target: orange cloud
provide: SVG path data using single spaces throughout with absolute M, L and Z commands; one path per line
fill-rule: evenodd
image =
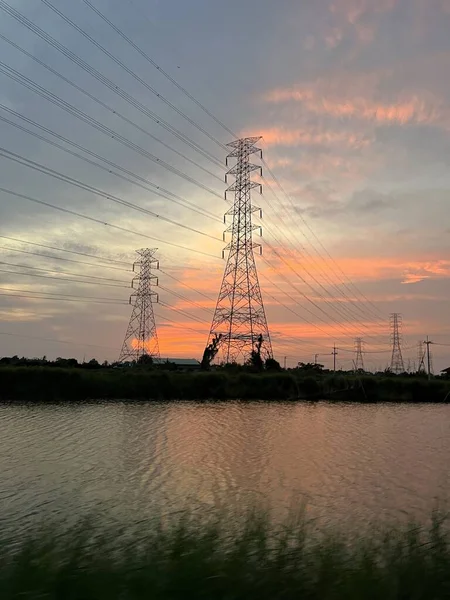
M 312 132 L 305 129 L 295 129 L 279 127 L 274 127 L 263 130 L 258 130 L 264 141 L 269 146 L 277 146 L 281 145 L 288 146 L 296 146 L 300 145 L 313 146 L 346 145 L 353 148 L 360 148 L 369 145 L 370 141 L 367 136 L 359 136 L 351 134 L 329 131 L 318 131 Z M 245 135 L 253 135 L 251 133 Z
M 441 259 L 415 260 L 403 257 L 341 257 L 336 261 L 349 278 L 356 281 L 374 281 L 386 279 L 397 279 L 406 283 L 413 283 L 422 279 L 441 278 L 450 278 L 450 261 Z M 276 252 L 284 258 L 281 259 L 268 248 L 265 253 L 274 267 L 274 273 L 293 280 L 301 289 L 302 285 L 293 271 L 299 272 L 310 284 L 314 279 L 305 271 L 308 271 L 324 284 L 323 273 L 334 281 L 335 277 L 333 266 L 316 258 L 312 259 L 294 250 L 289 252 L 284 248 L 275 248 Z M 310 254 L 314 254 L 310 249 Z
M 367 99 L 367 95 L 353 96 L 347 95 L 332 89 L 327 89 L 330 84 L 319 81 L 309 86 L 297 86 L 272 90 L 265 97 L 266 102 L 279 103 L 291 101 L 301 102 L 303 107 L 311 113 L 339 118 L 353 118 L 380 123 L 395 123 L 403 125 L 410 123 L 434 124 L 442 121 L 444 115 L 435 99 L 430 97 L 422 98 L 416 95 L 394 102 L 389 103 Z
M 420 282 L 430 277 L 427 275 L 422 275 L 409 273 L 405 275 L 405 276 L 401 283 L 404 284 L 412 284 Z

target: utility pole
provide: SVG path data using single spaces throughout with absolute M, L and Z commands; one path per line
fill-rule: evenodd
M 336 347 L 336 346 L 334 343 L 332 355 L 333 355 L 333 370 L 335 373 L 336 369 L 336 357 L 338 353 Z
M 158 302 L 158 294 L 152 291 L 153 286 L 158 286 L 158 279 L 152 272 L 153 268 L 159 269 L 159 263 L 155 258 L 156 249 L 142 249 L 137 251 L 139 258 L 133 265 L 133 272 L 139 273 L 133 278 L 131 286 L 136 291 L 130 296 L 129 303 L 133 305 L 133 309 L 119 358 L 119 363 L 128 360 L 138 360 L 142 355 L 147 355 L 153 358 L 160 358 L 157 332 L 153 308 L 153 301 Z
M 257 272 L 253 249 L 258 248 L 262 255 L 262 245 L 253 242 L 253 232 L 257 229 L 262 236 L 262 226 L 252 224 L 252 215 L 257 211 L 262 218 L 262 210 L 251 205 L 251 189 L 258 188 L 262 193 L 262 184 L 251 181 L 251 174 L 256 171 L 262 175 L 262 166 L 250 164 L 250 156 L 257 153 L 262 159 L 262 151 L 255 146 L 261 137 L 248 137 L 226 144 L 232 150 L 225 160 L 228 167 L 229 159 L 237 159 L 236 164 L 225 174 L 225 183 L 230 175 L 236 179 L 225 191 L 225 199 L 230 192 L 234 192 L 234 203 L 224 216 L 225 224 L 227 216 L 232 216 L 232 223 L 223 234 L 231 233 L 231 240 L 223 251 L 223 257 L 228 249 L 228 257 L 206 348 L 215 340 L 223 361 L 227 363 L 240 360 L 247 361 L 255 351 L 264 359 L 273 357 L 271 342 Z
M 317 363 L 317 360 L 319 356 L 319 354 L 315 354 L 314 357 L 314 365 L 318 364 Z
M 433 344 L 433 342 L 429 340 L 429 339 L 428 335 L 426 341 L 422 342 L 426 345 L 427 361 L 427 368 L 428 378 L 430 381 L 431 377 L 431 359 L 430 344 Z
M 286 370 L 286 366 L 287 356 L 284 356 L 284 370 Z

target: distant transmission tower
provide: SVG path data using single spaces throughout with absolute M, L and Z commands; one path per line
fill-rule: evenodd
M 224 223 L 227 216 L 232 216 L 232 224 L 224 231 L 231 233 L 231 240 L 222 253 L 229 251 L 227 262 L 204 357 L 211 361 L 219 351 L 223 362 L 236 362 L 249 359 L 252 351 L 260 354 L 262 359 L 272 358 L 272 349 L 253 251 L 257 247 L 262 254 L 262 245 L 253 242 L 252 235 L 254 230 L 262 231 L 261 227 L 252 224 L 252 214 L 257 212 L 261 213 L 261 209 L 252 207 L 251 198 L 251 190 L 257 187 L 262 191 L 262 184 L 251 181 L 251 173 L 255 171 L 262 173 L 262 167 L 250 163 L 250 156 L 259 153 L 262 159 L 262 151 L 255 145 L 261 137 L 250 137 L 237 140 L 226 145 L 232 149 L 226 160 L 227 167 L 229 159 L 236 158 L 238 163 L 226 173 L 225 182 L 231 176 L 235 177 L 235 182 L 224 192 L 234 192 L 234 202 L 232 208 L 225 214 Z
M 362 370 L 364 370 L 363 348 L 363 340 L 360 338 L 356 338 L 355 341 L 355 350 L 356 356 L 354 365 L 355 367 L 355 371 Z
M 402 316 L 398 313 L 392 313 L 390 317 L 392 352 L 390 370 L 394 373 L 399 374 L 405 371 L 401 348 L 402 334 L 401 336 L 402 320 Z
M 158 278 L 152 274 L 152 267 L 160 268 L 155 256 L 157 249 L 142 249 L 137 251 L 139 258 L 133 265 L 133 271 L 137 271 L 137 275 L 133 278 L 131 287 L 136 290 L 130 297 L 130 304 L 134 305 L 118 362 L 129 360 L 138 360 L 142 355 L 147 355 L 153 358 L 160 358 L 156 326 L 153 308 L 153 301 L 158 301 L 158 295 L 152 291 L 152 287 L 158 285 Z
M 417 372 L 422 373 L 426 372 L 425 371 L 425 357 L 426 351 L 424 347 L 424 343 L 420 340 L 418 343 L 418 367 Z

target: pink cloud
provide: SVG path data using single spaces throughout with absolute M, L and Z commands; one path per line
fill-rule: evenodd
M 356 89 L 349 89 L 343 80 L 339 86 L 329 81 L 318 80 L 310 85 L 298 85 L 290 87 L 274 89 L 265 95 L 265 100 L 270 103 L 278 104 L 292 101 L 301 103 L 303 108 L 310 113 L 338 118 L 352 118 L 379 123 L 395 123 L 403 125 L 410 123 L 434 124 L 449 120 L 448 115 L 443 109 L 440 102 L 430 95 L 426 93 L 409 95 L 392 102 L 370 99 L 375 93 L 373 81 L 368 81 L 373 89 L 357 90 L 361 86 L 356 83 Z
M 273 127 L 266 129 L 258 129 L 259 134 L 263 137 L 264 142 L 269 146 L 297 146 L 301 145 L 314 146 L 344 145 L 353 148 L 360 148 L 370 145 L 370 139 L 363 135 L 359 136 L 351 133 L 337 132 L 329 130 L 315 130 L 299 129 L 284 127 Z M 254 133 L 249 131 L 248 136 Z

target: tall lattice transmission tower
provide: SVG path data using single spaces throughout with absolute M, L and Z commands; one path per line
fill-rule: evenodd
M 422 373 L 426 372 L 425 371 L 425 357 L 426 351 L 424 343 L 421 341 L 419 341 L 417 350 L 418 366 L 417 372 Z
M 135 291 L 130 297 L 130 304 L 134 305 L 118 362 L 129 360 L 137 360 L 144 355 L 160 359 L 159 348 L 153 305 L 154 301 L 158 302 L 158 294 L 153 291 L 153 287 L 158 285 L 158 279 L 153 273 L 153 268 L 159 269 L 159 263 L 155 257 L 156 249 L 141 249 L 136 251 L 139 258 L 133 265 L 133 271 L 137 273 L 132 282 L 131 286 Z
M 258 211 L 262 217 L 261 209 L 252 206 L 251 197 L 251 189 L 258 188 L 262 193 L 262 184 L 251 181 L 251 174 L 257 170 L 262 176 L 262 167 L 250 163 L 250 156 L 257 153 L 262 157 L 262 150 L 254 146 L 261 137 L 248 137 L 226 144 L 232 150 L 225 160 L 228 167 L 230 159 L 237 159 L 236 163 L 226 174 L 224 182 L 228 183 L 228 177 L 232 176 L 236 179 L 227 189 L 225 194 L 234 192 L 234 204 L 223 217 L 226 225 L 228 215 L 232 217 L 232 224 L 224 231 L 224 242 L 227 233 L 231 233 L 231 239 L 222 254 L 229 253 L 205 352 L 211 352 L 210 359 L 218 352 L 222 362 L 236 362 L 249 360 L 253 350 L 260 353 L 262 359 L 272 357 L 272 347 L 259 283 L 253 249 L 258 248 L 262 254 L 262 245 L 253 242 L 253 231 L 258 230 L 262 236 L 262 227 L 252 224 L 252 215 Z
M 355 371 L 362 370 L 364 370 L 363 347 L 364 341 L 360 338 L 356 338 L 355 341 L 355 354 L 356 354 L 354 363 Z
M 399 374 L 405 371 L 401 348 L 402 336 L 402 316 L 398 313 L 392 313 L 390 316 L 391 338 L 392 348 L 392 352 L 390 370 L 394 373 Z

